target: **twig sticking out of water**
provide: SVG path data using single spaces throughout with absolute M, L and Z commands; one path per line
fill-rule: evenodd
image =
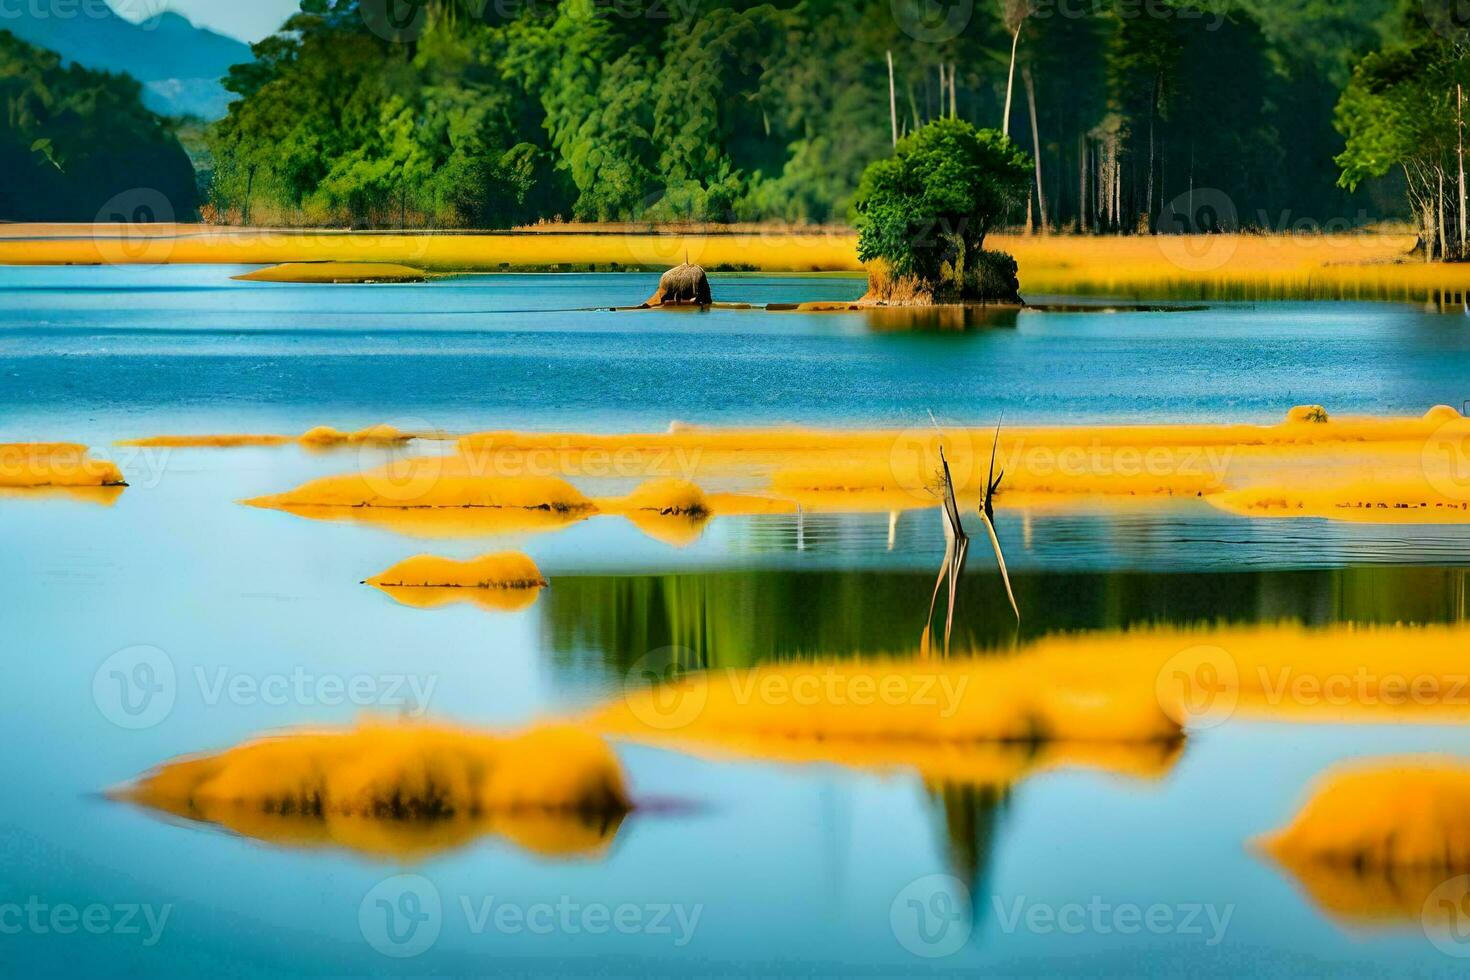
M 992 451 L 989 475 L 985 494 L 980 509 L 980 514 L 993 547 L 1012 608 L 1016 616 L 1018 627 L 1021 621 L 1021 616 L 1009 577 L 1006 563 L 994 524 L 994 498 L 1004 478 L 1004 470 L 997 476 L 996 469 L 1000 431 L 1000 424 L 998 424 Z
M 963 528 L 960 511 L 957 502 L 951 472 L 941 441 L 939 449 L 944 494 L 943 511 L 946 540 L 946 552 L 932 598 L 926 626 L 926 638 L 931 626 L 940 590 L 948 578 L 949 590 L 944 647 L 946 657 L 950 651 L 953 623 L 959 584 L 967 559 L 969 544 L 969 538 Z

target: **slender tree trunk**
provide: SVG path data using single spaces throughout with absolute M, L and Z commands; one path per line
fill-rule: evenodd
M 957 107 L 957 86 L 956 82 L 957 70 L 957 64 L 951 63 L 949 76 L 950 78 L 950 116 L 953 120 L 958 118 Z
M 1047 205 L 1044 191 L 1042 157 L 1034 83 L 1030 67 L 1028 66 L 1021 71 L 1027 92 L 1034 151 L 1037 201 L 1043 235 L 1049 233 L 1050 227 Z
M 1445 217 L 1444 175 L 1442 166 L 1436 164 L 1436 170 L 1438 191 L 1437 200 L 1438 230 L 1438 237 L 1440 245 L 1440 258 L 1447 258 L 1447 245 Z
M 896 108 L 896 88 L 893 56 L 890 48 L 887 53 L 887 60 L 890 95 L 890 110 L 892 129 L 892 140 L 895 148 L 899 138 L 898 131 L 898 120 Z
M 1459 228 L 1458 257 L 1462 259 L 1466 256 L 1467 241 L 1470 241 L 1470 230 L 1467 230 L 1467 193 L 1464 149 L 1463 85 L 1457 85 L 1458 172 L 1458 206 Z
M 1013 38 L 1013 44 L 1011 54 L 1003 123 L 1003 134 L 1009 137 L 1013 99 L 1018 47 L 1023 23 L 1017 26 Z
M 1084 133 L 1079 136 L 1078 146 L 1079 184 L 1078 224 L 1080 233 L 1085 234 L 1089 233 L 1089 224 L 1087 212 L 1088 198 L 1087 190 L 1088 180 L 1088 150 L 1086 137 Z
M 1144 211 L 1148 218 L 1148 229 L 1151 234 L 1153 230 L 1152 220 L 1154 196 L 1156 164 L 1155 126 L 1160 90 L 1160 82 L 1157 74 L 1154 81 L 1153 96 L 1150 105 L 1149 128 L 1149 149 L 1148 172 L 1146 183 L 1146 200 Z

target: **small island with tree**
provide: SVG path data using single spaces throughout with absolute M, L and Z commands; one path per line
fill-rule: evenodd
M 980 130 L 958 119 L 939 119 L 897 142 L 893 157 L 872 163 L 863 175 L 853 208 L 859 233 L 859 256 L 869 269 L 869 290 L 862 302 L 877 305 L 925 305 L 948 302 L 985 302 L 1020 303 L 1017 263 L 1009 253 L 984 250 L 986 235 L 1004 223 L 1009 211 L 1027 201 L 1032 162 L 1006 135 L 994 130 Z

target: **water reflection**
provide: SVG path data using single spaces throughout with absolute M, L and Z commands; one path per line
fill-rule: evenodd
M 556 577 L 543 602 L 542 631 L 555 668 L 573 675 L 600 674 L 620 680 L 650 651 L 672 649 L 682 668 L 742 667 L 814 657 L 866 657 L 901 654 L 918 648 L 933 587 L 932 573 L 917 571 L 730 571 L 665 575 Z M 1255 624 L 1289 620 L 1313 627 L 1340 624 L 1447 624 L 1467 621 L 1467 569 L 1384 566 L 1317 570 L 1271 570 L 1198 574 L 1029 572 L 1013 576 L 1017 599 L 1028 614 L 1018 634 L 999 575 L 970 572 L 960 580 L 955 652 L 1003 649 L 1058 632 L 1124 629 L 1144 625 Z
M 609 855 L 625 817 L 622 813 L 540 812 L 512 812 L 438 819 L 391 819 L 335 813 L 316 815 L 288 814 L 240 805 L 195 802 L 188 805 L 135 804 L 146 813 L 178 824 L 211 826 L 230 834 L 286 849 L 345 851 L 370 860 L 412 864 L 460 850 L 489 839 L 498 839 L 526 853 L 550 860 L 601 860 Z
M 951 873 L 969 887 L 972 896 L 989 894 L 989 873 L 1002 822 L 1005 818 L 1010 796 L 1009 790 L 996 787 L 947 782 L 926 787 L 933 812 L 939 820 L 940 841 L 949 861 Z

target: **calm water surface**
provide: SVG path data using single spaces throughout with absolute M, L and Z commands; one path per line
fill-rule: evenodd
M 918 774 L 708 760 L 651 748 L 618 746 L 637 797 L 656 804 L 606 832 L 603 851 L 554 861 L 493 837 L 415 862 L 295 849 L 163 821 L 97 796 L 160 761 L 292 724 L 350 722 L 362 712 L 319 682 L 368 683 L 378 706 L 418 690 L 433 718 L 509 726 L 606 701 L 651 651 L 674 646 L 713 666 L 910 649 L 917 643 L 943 544 L 936 514 L 828 516 L 716 520 L 679 550 L 608 517 L 537 537 L 424 541 L 360 525 L 315 523 L 234 503 L 374 460 L 290 449 L 118 454 L 133 484 L 111 507 L 56 497 L 0 497 L 0 562 L 7 682 L 0 690 L 0 753 L 10 790 L 0 820 L 0 903 L 169 908 L 158 935 L 21 928 L 0 916 L 0 968 L 12 973 L 603 974 L 1235 974 L 1271 971 L 1422 975 L 1463 971 L 1410 920 L 1365 928 L 1333 916 L 1245 846 L 1295 813 L 1307 783 L 1339 759 L 1415 752 L 1470 753 L 1464 728 L 1233 723 L 1197 735 L 1174 757 L 1041 769 L 1003 789 L 924 780 Z M 931 410 L 951 421 L 1276 420 L 1294 403 L 1319 402 L 1338 412 L 1413 412 L 1470 397 L 1470 330 L 1465 321 L 1395 304 L 1223 305 L 1192 313 L 1032 313 L 966 331 L 894 331 L 856 315 L 624 314 L 567 311 L 638 301 L 652 291 L 652 276 L 481 277 L 410 287 L 276 287 L 228 283 L 225 269 L 0 269 L 0 440 L 78 439 L 102 447 L 119 438 L 177 432 L 300 432 L 313 425 L 426 424 L 451 429 L 663 429 L 671 421 L 915 425 Z M 1169 623 L 1447 623 L 1466 619 L 1470 533 L 1461 529 L 1247 521 L 1190 502 L 1162 508 L 1000 514 L 1029 640 L 1051 632 Z M 419 551 L 466 557 L 511 546 L 529 552 L 554 584 L 529 610 L 496 614 L 468 605 L 412 610 L 358 582 Z M 422 875 L 440 899 L 437 939 L 415 959 L 396 959 L 371 896 L 397 874 Z M 115 652 L 154 647 L 172 670 L 171 708 L 136 728 L 97 673 Z M 960 597 L 959 645 L 985 652 L 1017 643 L 995 574 L 975 560 Z M 852 279 L 730 277 L 716 281 L 717 298 L 753 302 L 853 298 L 862 288 Z M 499 906 L 560 909 L 550 930 L 496 923 Z M 1180 929 L 1135 928 L 1117 909 L 1165 907 Z M 962 879 L 973 897 L 962 908 L 924 882 L 935 874 Z M 581 913 L 628 906 L 644 926 L 620 931 Z M 1045 924 L 1072 909 L 1086 913 L 1082 929 Z

